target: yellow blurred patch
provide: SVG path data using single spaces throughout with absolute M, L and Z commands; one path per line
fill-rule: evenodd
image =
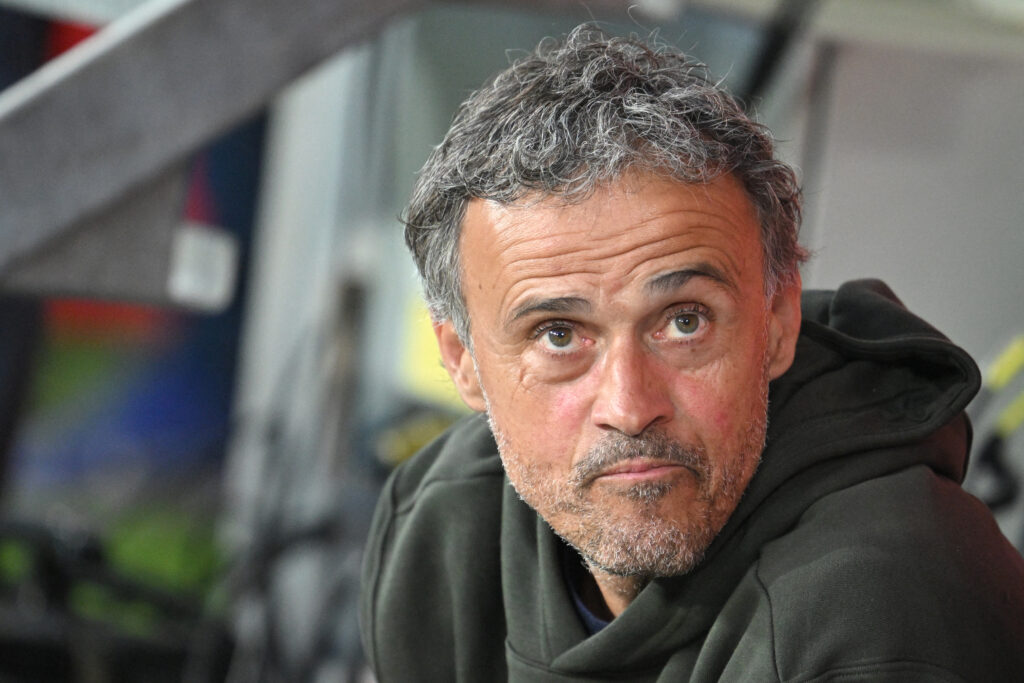
M 404 329 L 406 333 L 402 357 L 402 376 L 405 382 L 405 388 L 411 396 L 447 407 L 462 410 L 467 410 L 442 364 L 429 314 L 423 303 L 418 297 L 409 301 L 405 309 Z
M 1013 340 L 998 356 L 989 369 L 988 381 L 993 390 L 998 391 L 1010 384 L 1013 379 L 1024 367 L 1024 334 Z
M 1005 408 L 999 416 L 996 423 L 995 429 L 997 433 L 1004 438 L 1009 438 L 1024 422 L 1024 391 Z

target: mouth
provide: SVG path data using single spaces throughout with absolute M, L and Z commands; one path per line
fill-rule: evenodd
M 693 477 L 695 487 L 703 487 L 709 478 L 710 472 L 706 455 L 701 447 L 686 445 L 660 432 L 653 432 L 636 437 L 616 436 L 612 435 L 595 443 L 583 458 L 574 465 L 572 478 L 575 485 L 582 490 L 600 481 L 608 484 L 628 487 L 643 484 L 674 485 L 682 477 Z
M 689 468 L 677 463 L 645 459 L 633 459 L 620 462 L 597 475 L 594 480 L 601 481 L 633 482 L 660 479 L 676 475 L 683 471 L 689 471 Z

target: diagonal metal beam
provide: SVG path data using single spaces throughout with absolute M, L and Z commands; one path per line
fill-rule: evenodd
M 17 259 L 10 263 L 0 276 L 0 282 L 6 290 L 25 293 L 60 296 L 85 294 L 84 289 L 95 298 L 114 299 L 125 298 L 129 292 L 133 300 L 160 301 L 166 298 L 173 236 L 181 220 L 181 210 L 187 188 L 187 175 L 184 169 L 175 168 L 120 202 L 71 226 L 65 233 L 49 241 L 46 248 L 33 253 L 31 258 Z
M 369 37 L 391 17 L 420 5 L 422 0 L 154 0 L 106 27 L 100 33 L 0 94 L 0 272 L 49 244 L 63 233 L 152 182 L 167 168 L 181 163 L 191 152 L 255 111 L 287 83 L 343 47 Z
M 0 94 L 0 279 L 14 261 L 22 261 L 68 230 L 117 205 L 153 182 L 169 167 L 180 164 L 192 152 L 260 107 L 287 83 L 346 46 L 367 38 L 393 17 L 428 4 L 428 0 L 150 0 L 75 49 Z M 518 0 L 515 5 L 551 10 L 579 10 L 578 0 Z M 692 0 L 695 6 L 750 9 L 764 6 L 767 0 Z M 625 0 L 590 0 L 586 5 L 594 11 L 611 12 L 634 4 Z M 860 3 L 832 3 L 826 9 L 853 11 Z M 1007 37 L 989 25 L 985 37 Z M 1015 54 L 1021 54 L 1018 33 L 1014 35 Z M 637 1 L 639 8 L 665 3 Z M 887 7 L 881 0 L 872 0 L 871 7 Z M 931 6 L 923 0 L 915 0 L 914 7 Z
M 368 39 L 390 19 L 429 4 L 429 0 L 149 0 L 75 48 L 0 94 L 0 288 L 175 303 L 174 271 L 166 280 L 168 262 L 145 256 L 146 247 L 163 255 L 175 229 L 169 222 L 179 214 L 168 191 L 171 167 L 183 167 L 189 155 L 263 106 L 285 85 L 348 45 Z M 578 0 L 517 0 L 519 6 L 552 11 L 578 10 Z M 627 0 L 589 0 L 591 11 L 626 12 Z M 496 0 L 474 0 L 482 4 L 505 4 Z

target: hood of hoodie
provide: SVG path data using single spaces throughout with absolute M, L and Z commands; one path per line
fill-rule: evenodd
M 704 560 L 690 575 L 653 580 L 618 618 L 589 638 L 571 607 L 559 564 L 560 541 L 547 525 L 506 486 L 502 506 L 502 573 L 510 662 L 544 663 L 535 680 L 569 680 L 599 673 L 603 676 L 656 670 L 688 643 L 702 639 L 740 579 L 756 559 L 764 544 L 786 533 L 814 501 L 833 492 L 916 465 L 926 465 L 940 475 L 958 482 L 964 477 L 971 436 L 964 409 L 980 386 L 980 373 L 971 358 L 932 327 L 909 312 L 883 283 L 869 280 L 847 283 L 835 291 L 807 291 L 803 299 L 803 322 L 793 368 L 771 384 L 766 447 L 759 468 L 732 517 L 706 553 Z

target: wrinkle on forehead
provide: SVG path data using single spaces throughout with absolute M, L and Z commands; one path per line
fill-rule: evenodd
M 522 243 L 500 255 L 495 271 L 494 286 L 503 281 L 510 283 L 500 300 L 499 307 L 502 311 L 521 306 L 520 299 L 542 290 L 544 297 L 555 296 L 572 297 L 590 300 L 602 293 L 610 295 L 635 282 L 644 282 L 646 292 L 651 290 L 647 283 L 665 274 L 692 267 L 710 272 L 731 291 L 735 291 L 743 269 L 734 247 L 723 247 L 720 238 L 714 239 L 721 230 L 709 227 L 690 227 L 685 235 L 668 235 L 651 240 L 636 234 L 636 239 L 622 238 L 608 239 L 603 243 L 580 247 L 580 241 L 567 239 L 542 253 Z M 703 240 L 701 233 L 705 230 L 716 233 Z
M 660 179 L 623 177 L 619 183 L 610 185 L 581 203 L 568 203 L 556 197 L 505 205 L 489 200 L 473 200 L 468 207 L 462 243 L 468 285 L 480 291 L 505 289 L 498 294 L 498 311 L 507 312 L 537 291 L 542 297 L 572 296 L 587 299 L 608 294 L 638 278 L 645 280 L 686 265 L 687 260 L 708 262 L 738 283 L 752 268 L 761 279 L 763 254 L 759 225 L 747 196 L 736 181 L 724 176 L 708 186 L 686 185 Z M 645 204 L 628 203 L 634 199 Z

